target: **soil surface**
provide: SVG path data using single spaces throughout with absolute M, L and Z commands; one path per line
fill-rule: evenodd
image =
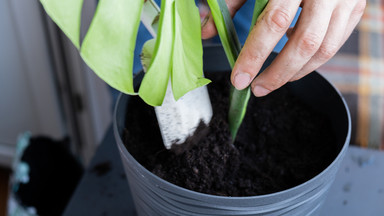
M 227 121 L 229 90 L 229 73 L 207 74 L 205 75 L 214 82 L 208 85 L 214 115 L 209 127 L 201 125 L 197 133 L 202 133 L 197 141 L 191 136 L 184 145 L 172 151 L 164 149 L 153 108 L 143 103 L 140 98 L 134 96 L 131 100 L 132 105 L 127 110 L 132 113 L 127 120 L 127 126 L 124 139 L 128 150 L 143 166 L 165 180 L 185 188 L 204 193 L 225 196 L 247 196 L 267 194 L 284 190 L 300 184 L 310 179 L 325 169 L 334 159 L 337 154 L 334 138 L 326 118 L 303 104 L 284 87 L 263 98 L 251 97 L 245 119 L 239 131 L 237 140 L 232 146 Z

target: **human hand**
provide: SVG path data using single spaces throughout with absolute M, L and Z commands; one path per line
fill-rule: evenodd
M 292 0 L 288 1 L 270 0 L 248 37 L 232 71 L 231 78 L 232 84 L 239 90 L 246 88 L 251 84 L 251 89 L 255 96 L 264 96 L 277 89 L 288 82 L 298 80 L 319 67 L 335 55 L 348 38 L 359 21 L 365 9 L 366 0 Z M 264 62 L 280 39 L 286 32 L 289 40 L 281 52 L 267 69 L 256 78 Z M 206 39 L 218 34 L 211 16 L 202 23 L 202 38 Z M 226 0 L 229 11 L 233 17 L 246 0 Z M 294 17 L 300 5 L 302 9 L 300 16 L 296 25 L 293 29 L 288 29 Z

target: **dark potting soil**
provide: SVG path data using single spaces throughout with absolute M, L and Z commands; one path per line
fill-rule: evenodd
M 325 169 L 334 159 L 337 153 L 334 138 L 326 118 L 305 105 L 292 95 L 287 88 L 283 87 L 267 96 L 261 98 L 251 97 L 245 119 L 239 131 L 236 142 L 232 146 L 227 121 L 229 90 L 229 73 L 206 74 L 213 82 L 208 86 L 214 114 L 209 127 L 200 126 L 199 131 L 205 135 L 197 141 L 191 136 L 184 146 L 186 150 L 182 151 L 183 145 L 176 151 L 169 151 L 164 148 L 153 108 L 143 103 L 140 98 L 136 97 L 131 98 L 131 104 L 127 111 L 131 113 L 128 118 L 124 140 L 128 150 L 138 162 L 158 176 L 172 183 L 188 189 L 209 194 L 228 196 L 247 196 L 267 194 L 284 190 L 300 184 L 310 179 Z

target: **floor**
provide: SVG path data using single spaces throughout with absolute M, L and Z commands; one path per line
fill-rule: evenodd
M 10 171 L 11 170 L 0 167 L 0 216 L 5 216 L 6 214 L 6 209 L 8 197 L 8 187 Z

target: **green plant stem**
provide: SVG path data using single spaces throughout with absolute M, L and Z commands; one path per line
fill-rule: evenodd
M 268 0 L 256 0 L 255 3 L 255 4 L 252 20 L 250 30 L 251 31 L 254 25 L 255 25 L 258 18 L 265 8 L 268 2 Z
M 245 116 L 248 103 L 251 95 L 251 91 L 249 86 L 242 90 L 238 90 L 231 85 L 230 99 L 229 116 L 229 125 L 233 143 L 236 138 L 237 133 Z M 256 23 L 257 19 L 260 15 L 266 6 L 269 0 L 256 0 L 251 24 L 250 32 Z
M 241 50 L 241 46 L 229 12 L 226 4 L 224 0 L 208 0 L 209 8 L 210 6 L 212 16 L 216 25 L 217 30 L 230 65 L 232 69 Z M 233 142 L 235 141 L 237 133 L 244 118 L 246 111 L 248 102 L 251 94 L 250 87 L 242 90 L 238 90 L 232 86 L 230 91 L 230 104 L 228 116 L 229 126 Z M 267 4 L 268 0 L 257 0 L 255 4 L 254 14 L 253 14 L 251 30 L 256 22 L 257 18 L 261 13 Z
M 227 57 L 229 63 L 232 69 L 241 50 L 241 46 L 231 17 L 226 4 L 224 0 L 207 0 L 208 4 L 210 8 L 212 17 L 215 23 L 220 39 Z
M 232 140 L 233 143 L 236 139 L 237 133 L 240 127 L 246 113 L 247 105 L 251 94 L 250 87 L 248 87 L 242 90 L 238 90 L 232 86 L 231 85 L 230 100 L 230 104 L 228 116 L 229 120 L 229 126 L 231 134 Z

